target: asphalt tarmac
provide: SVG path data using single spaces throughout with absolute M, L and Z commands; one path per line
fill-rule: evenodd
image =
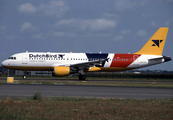
M 104 82 L 129 82 L 127 83 L 131 82 L 135 82 L 148 83 L 153 83 L 151 82 L 160 83 L 173 83 L 173 81 L 159 80 L 137 80 L 133 79 L 129 80 L 101 80 L 103 79 L 99 80 L 95 80 L 91 79 L 92 80 L 86 80 L 84 81 L 89 81 Z M 28 78 L 26 79 L 25 80 L 26 81 L 30 81 L 34 80 L 38 81 L 36 80 L 40 81 L 38 80 L 45 81 L 51 81 L 49 80 L 54 81 L 81 81 L 77 79 L 45 79 L 39 78 L 35 79 L 31 78 L 33 79 Z M 7 78 L 0 78 L 0 81 L 5 80 L 7 80 Z M 13 79 L 16 80 L 23 80 L 22 78 L 16 78 L 18 79 Z
M 32 97 L 36 92 L 40 92 L 44 97 L 57 97 L 61 96 L 70 97 L 84 97 L 107 98 L 123 98 L 142 99 L 173 99 L 173 88 L 160 88 L 140 87 L 126 87 L 106 86 L 91 86 L 71 85 L 52 85 L 32 84 L 0 84 L 0 98 L 11 97 Z

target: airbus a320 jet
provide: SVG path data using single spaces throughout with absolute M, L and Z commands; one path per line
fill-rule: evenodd
M 171 57 L 167 56 L 162 56 L 162 53 L 166 39 L 168 28 L 166 27 L 160 27 L 155 33 L 148 41 L 138 52 L 132 54 L 128 54 L 106 53 L 66 53 L 34 52 L 30 52 L 26 51 L 25 53 L 18 53 L 11 56 L 6 60 L 3 61 L 2 64 L 3 67 L 9 69 L 18 70 L 22 70 L 26 73 L 28 71 L 52 71 L 53 76 L 66 76 L 77 73 L 79 74 L 78 78 L 80 79 L 78 80 L 85 80 L 86 78 L 87 77 L 83 74 L 86 72 L 96 72 L 94 71 L 101 72 L 105 72 L 122 71 L 141 68 L 144 67 L 158 64 L 166 62 L 171 60 Z M 26 78 L 26 75 L 24 75 L 23 78 Z

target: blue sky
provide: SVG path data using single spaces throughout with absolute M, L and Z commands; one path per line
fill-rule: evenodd
M 173 0 L 150 0 L 0 0 L 0 62 L 7 58 L 13 54 L 27 51 L 36 52 L 93 52 L 97 53 L 101 51 L 104 53 L 133 53 L 138 51 L 156 31 L 160 27 L 169 27 L 169 30 L 163 53 L 164 55 L 173 57 L 173 8 Z M 173 61 L 150 67 L 142 68 L 144 69 L 173 70 Z

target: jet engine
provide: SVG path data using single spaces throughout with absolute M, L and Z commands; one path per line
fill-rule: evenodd
M 55 66 L 57 67 L 54 67 L 54 70 L 52 74 L 54 76 L 60 76 L 58 77 L 64 76 L 68 76 L 70 73 L 70 67 L 59 66 Z

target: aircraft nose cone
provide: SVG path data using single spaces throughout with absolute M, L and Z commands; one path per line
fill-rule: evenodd
M 7 66 L 7 62 L 5 61 L 4 60 L 1 64 L 2 68 L 3 67 Z

